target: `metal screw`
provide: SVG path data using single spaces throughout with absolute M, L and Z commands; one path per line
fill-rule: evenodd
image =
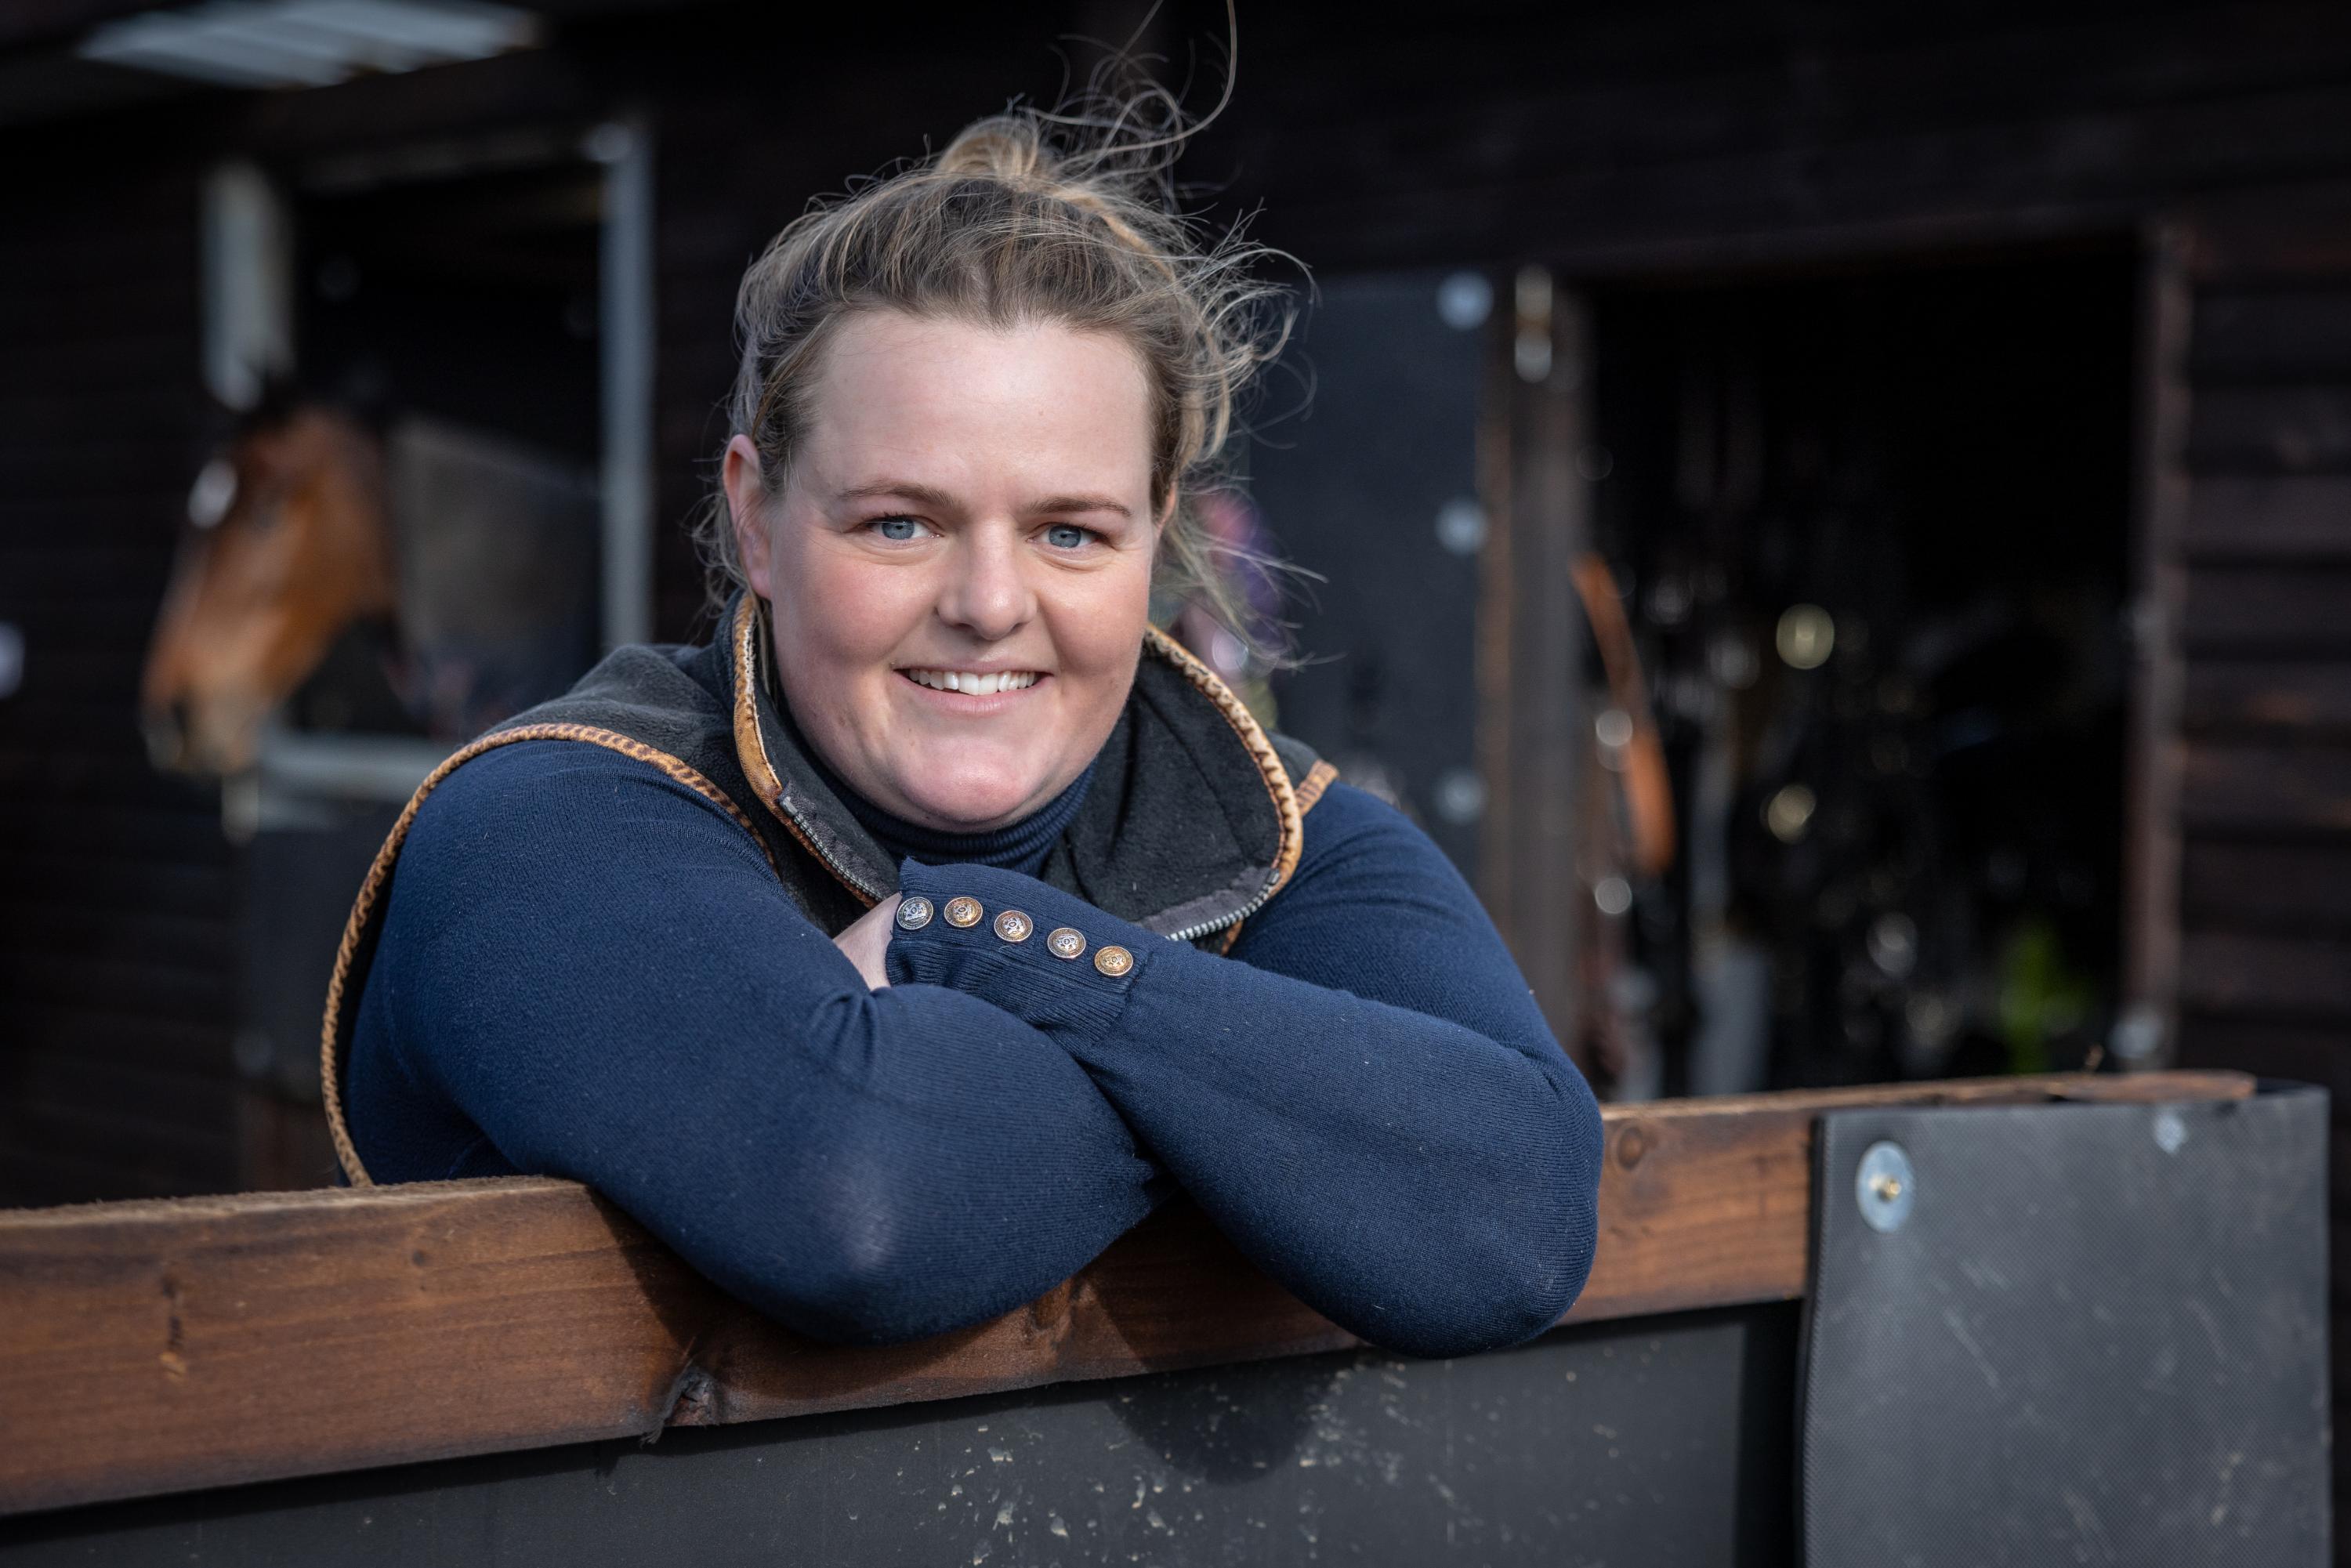
M 1879 1141 L 1865 1151 L 1856 1176 L 1856 1200 L 1863 1218 L 1871 1228 L 1882 1233 L 1893 1233 L 1904 1225 L 1915 1201 L 1915 1177 L 1905 1150 L 1890 1141 Z
M 1436 535 L 1442 548 L 1456 555 L 1473 556 L 1481 549 L 1488 536 L 1489 525 L 1485 513 L 1474 499 L 1461 497 L 1447 502 L 1440 509 L 1435 523 Z
M 2184 1120 L 2177 1111 L 2167 1108 L 2158 1112 L 2154 1120 L 2152 1130 L 2154 1140 L 2160 1150 L 2167 1155 L 2176 1154 L 2188 1139 L 2188 1128 Z
M 1438 776 L 1434 793 L 1434 802 L 1437 815 L 1447 823 L 1461 826 L 1475 822 L 1481 817 L 1488 804 L 1488 789 L 1481 777 L 1473 769 L 1457 767 L 1447 770 Z
M 1445 324 L 1458 330 L 1470 331 L 1484 324 L 1493 306 L 1493 288 L 1490 280 L 1479 272 L 1464 270 L 1449 274 L 1438 287 L 1436 308 Z

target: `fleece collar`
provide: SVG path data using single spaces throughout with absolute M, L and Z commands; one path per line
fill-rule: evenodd
M 1112 914 L 1171 937 L 1188 940 L 1236 925 L 1275 894 L 1295 869 L 1303 841 L 1300 802 L 1271 739 L 1215 673 L 1155 629 L 1149 629 L 1124 711 L 1100 755 L 1087 798 L 1040 874 Z M 722 622 L 735 750 L 754 794 L 796 841 L 862 902 L 870 904 L 898 889 L 897 865 L 835 794 L 808 756 L 778 698 L 764 605 L 748 593 L 737 595 Z

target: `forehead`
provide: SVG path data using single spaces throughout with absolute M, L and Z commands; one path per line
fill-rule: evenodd
M 1103 487 L 1146 487 L 1151 466 L 1149 385 L 1135 350 L 1118 336 L 1041 321 L 1002 329 L 955 320 L 916 318 L 892 311 L 864 311 L 841 321 L 827 349 L 812 393 L 805 457 L 832 478 L 852 483 L 869 466 L 918 467 L 926 481 L 948 484 L 1030 480 L 1060 487 L 1079 480 Z

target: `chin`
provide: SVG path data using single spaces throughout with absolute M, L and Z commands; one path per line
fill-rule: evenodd
M 950 831 L 984 831 L 1024 817 L 1051 797 L 1037 798 L 1043 780 L 1020 780 L 998 777 L 986 779 L 960 779 L 946 789 L 902 789 L 908 800 L 920 809 L 924 817 Z

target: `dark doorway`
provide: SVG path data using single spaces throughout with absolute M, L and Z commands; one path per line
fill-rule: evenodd
M 599 456 L 599 242 L 605 171 L 583 158 L 508 168 L 485 167 L 401 175 L 389 170 L 302 190 L 294 205 L 300 253 L 298 340 L 304 378 L 317 385 L 505 437 L 588 465 Z
M 1641 653 L 1671 779 L 1679 854 L 1661 877 L 1596 878 L 1584 1044 L 1619 1092 L 1633 1096 L 2083 1067 L 2111 1026 L 2119 974 L 2135 272 L 2128 246 L 1845 273 L 1592 290 L 1598 442 L 1579 461 L 1596 490 L 1594 544 L 1612 567 Z M 1597 698 L 1594 744 L 1604 765 L 1629 727 Z

